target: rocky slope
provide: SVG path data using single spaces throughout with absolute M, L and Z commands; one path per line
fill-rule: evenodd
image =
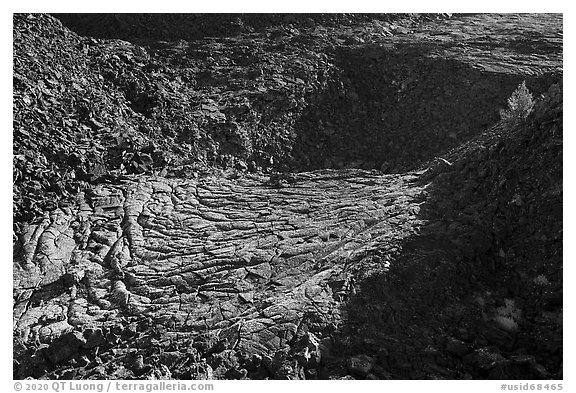
M 477 15 L 462 16 L 392 15 L 281 16 L 170 16 L 198 28 L 183 31 L 149 15 L 57 16 L 82 37 L 49 15 L 14 15 L 14 378 L 319 378 L 466 378 L 529 379 L 562 378 L 562 17 L 557 15 Z M 504 121 L 498 121 L 510 95 L 522 80 L 537 99 L 533 110 Z M 221 17 L 223 22 L 217 30 L 195 22 Z

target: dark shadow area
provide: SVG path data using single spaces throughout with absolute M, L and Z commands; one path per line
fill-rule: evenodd
M 492 135 L 485 134 L 454 156 L 452 166 L 437 167 L 421 179 L 427 186 L 418 216 L 424 223 L 415 235 L 403 242 L 395 253 L 384 250 L 376 254 L 388 268 L 357 284 L 356 293 L 345 308 L 348 320 L 334 336 L 334 359 L 327 359 L 321 374 L 338 372 L 343 367 L 342 358 L 366 354 L 375 362 L 370 372 L 381 379 L 562 379 L 562 287 L 562 98 L 559 103 L 512 130 L 495 128 Z M 366 374 L 355 377 L 369 378 Z
M 534 54 L 539 55 L 546 55 L 550 53 L 562 53 L 562 45 L 555 45 L 549 41 L 543 40 L 540 35 L 536 34 L 525 33 L 524 37 L 510 41 L 507 45 L 507 47 L 519 53 L 527 54 L 532 55 Z
M 73 283 L 72 278 L 68 275 L 64 275 L 57 280 L 49 284 L 43 285 L 37 290 L 33 293 L 29 300 L 31 306 L 37 306 L 37 305 L 51 300 L 57 298 L 62 295 L 69 291 Z
M 354 167 L 381 169 L 385 172 L 401 172 L 414 169 L 437 156 L 477 135 L 499 120 L 499 109 L 504 108 L 511 93 L 523 80 L 524 76 L 499 73 L 488 73 L 471 67 L 461 62 L 433 55 L 434 44 L 398 44 L 394 46 L 370 46 L 341 48 L 337 50 L 335 61 L 341 71 L 338 75 L 332 75 L 328 88 L 309 100 L 310 104 L 296 123 L 296 140 L 292 155 L 299 166 L 309 169 Z M 538 97 L 559 75 L 544 75 L 525 78 L 528 88 Z

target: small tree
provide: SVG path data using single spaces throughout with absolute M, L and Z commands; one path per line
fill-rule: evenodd
M 523 81 L 516 89 L 508 99 L 508 109 L 501 109 L 500 112 L 501 119 L 506 122 L 516 122 L 527 117 L 532 110 L 534 104 L 532 95 L 526 87 L 525 81 Z

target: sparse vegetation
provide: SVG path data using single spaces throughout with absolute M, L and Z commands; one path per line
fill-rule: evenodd
M 532 95 L 526 86 L 525 80 L 523 81 L 512 94 L 508 99 L 508 109 L 501 109 L 500 114 L 502 121 L 512 123 L 516 122 L 527 117 L 533 109 L 534 103 Z

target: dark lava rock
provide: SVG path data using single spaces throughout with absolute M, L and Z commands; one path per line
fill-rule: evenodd
M 177 351 L 165 351 L 160 354 L 158 359 L 159 363 L 165 365 L 169 367 L 182 357 L 181 353 Z
M 246 378 L 248 374 L 248 370 L 241 368 L 242 369 L 233 368 L 228 370 L 227 370 L 224 375 L 225 379 L 237 379 L 237 380 Z
M 490 372 L 488 377 L 491 379 L 509 379 L 513 380 L 520 379 L 533 379 L 537 380 L 548 379 L 552 376 L 541 364 L 537 363 L 535 358 L 533 356 L 525 355 L 518 356 L 514 356 L 509 360 L 497 363 L 493 369 Z
M 454 378 L 454 372 L 445 367 L 442 367 L 441 365 L 433 363 L 427 363 L 426 366 L 426 370 L 428 374 L 434 377 L 442 379 L 450 379 Z
M 86 338 L 79 332 L 71 332 L 61 336 L 50 344 L 46 351 L 46 356 L 53 364 L 57 364 L 70 358 L 78 353 L 78 350 L 86 344 Z
M 312 333 L 308 332 L 296 343 L 293 349 L 294 353 L 294 358 L 298 361 L 300 365 L 307 369 L 317 367 L 320 363 L 321 360 L 320 343 L 317 337 Z
M 112 345 L 115 345 L 119 343 L 121 339 L 121 337 L 120 335 L 113 332 L 108 332 L 106 336 L 106 342 Z
M 139 376 L 148 372 L 153 368 L 149 365 L 145 364 L 143 354 L 137 354 L 127 358 L 125 364 L 126 367 L 134 372 L 134 375 Z
M 375 365 L 374 365 L 371 371 L 371 373 L 378 377 L 379 379 L 386 380 L 390 380 L 394 379 L 392 374 L 387 371 L 381 366 L 377 364 Z
M 280 365 L 274 374 L 274 379 L 285 380 L 301 380 L 305 379 L 304 370 L 297 361 L 293 360 L 284 360 Z
M 208 362 L 214 370 L 214 374 L 217 379 L 224 377 L 224 379 L 241 379 L 246 377 L 248 371 L 240 366 L 240 362 L 234 350 L 227 349 L 221 352 L 210 355 L 207 360 Z
M 463 359 L 464 363 L 465 364 L 474 369 L 476 369 L 482 372 L 487 372 L 493 368 L 497 365 L 506 361 L 506 359 L 502 355 L 495 351 L 495 348 L 490 347 L 479 349 L 470 354 L 466 355 Z
M 487 340 L 491 344 L 497 345 L 508 350 L 512 350 L 516 343 L 516 333 L 504 330 L 492 323 L 486 324 L 482 330 L 482 334 Z
M 468 344 L 464 343 L 464 342 L 451 337 L 449 338 L 448 338 L 445 345 L 448 352 L 458 357 L 462 357 L 469 353 L 470 351 Z
M 90 349 L 102 345 L 106 343 L 106 339 L 101 329 L 96 329 L 91 328 L 84 330 L 83 335 L 86 341 L 83 348 Z
M 370 372 L 374 366 L 374 359 L 365 354 L 361 354 L 348 359 L 347 366 L 348 369 L 351 374 L 357 377 L 366 377 Z
M 202 380 L 208 380 L 214 378 L 214 371 L 210 365 L 202 362 L 198 363 L 191 364 L 189 371 L 191 379 Z
M 247 368 L 249 371 L 254 370 L 260 367 L 262 364 L 263 359 L 261 355 L 259 354 L 253 354 L 250 359 L 250 362 L 248 363 L 250 368 L 249 369 L 247 365 Z

